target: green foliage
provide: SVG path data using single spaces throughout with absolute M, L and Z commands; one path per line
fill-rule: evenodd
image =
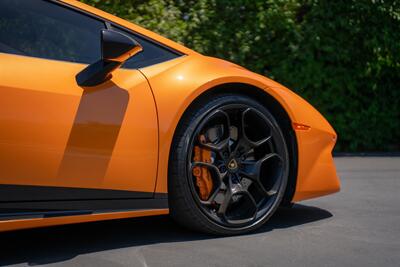
M 83 0 L 85 2 L 141 25 L 205 54 L 222 58 L 235 62 L 257 72 L 268 76 L 288 86 L 305 98 L 325 115 L 339 134 L 338 151 L 399 151 L 400 145 L 400 1 L 392 0 L 355 0 L 339 1 L 317 0 L 125 0 Z

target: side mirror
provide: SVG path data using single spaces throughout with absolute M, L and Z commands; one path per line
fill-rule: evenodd
M 88 66 L 76 75 L 76 80 L 79 86 L 96 86 L 112 78 L 112 72 L 121 66 L 126 60 L 142 51 L 141 45 L 133 39 L 119 32 L 111 30 L 101 30 L 101 48 L 102 58 L 98 61 Z

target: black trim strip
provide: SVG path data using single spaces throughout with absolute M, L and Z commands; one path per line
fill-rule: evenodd
M 120 190 L 100 189 L 75 188 L 69 187 L 34 186 L 30 185 L 0 185 L 0 203 L 5 202 L 15 202 L 38 201 L 70 200 L 94 200 L 117 199 L 134 199 L 141 198 L 139 199 L 153 198 L 153 192 L 141 192 Z
M 168 197 L 167 193 L 140 192 L 120 190 L 95 189 L 60 187 L 21 185 L 0 185 L 0 220 L 35 218 L 66 216 L 110 212 L 131 210 L 156 209 L 161 209 L 168 208 Z
M 168 208 L 168 199 L 163 198 L 161 199 L 120 199 L 98 200 L 80 200 L 76 201 L 72 200 L 66 201 L 50 201 L 28 202 L 6 202 L 0 203 L 0 214 L 5 213 L 25 212 L 42 211 L 62 211 L 85 210 L 104 210 L 127 209 L 143 209 Z
M 35 202 L 20 202 L 0 203 L 0 221 L 5 220 L 18 219 L 41 218 L 68 216 L 93 214 L 115 212 L 158 209 L 164 209 L 168 208 L 168 199 L 165 198 L 161 199 L 135 199 L 113 200 L 104 200 L 68 201 L 57 201 Z
M 107 23 L 116 25 L 127 31 L 133 33 L 131 34 L 137 35 L 148 41 L 165 49 L 180 56 L 186 55 L 186 54 L 163 43 L 157 41 L 147 36 L 135 31 L 130 29 L 115 22 L 107 19 L 96 14 L 92 13 L 89 12 L 64 2 L 60 2 L 59 0 L 47 0 L 45 1 L 51 2 L 58 5 L 63 7 L 68 8 L 82 14 L 95 19 L 103 21 L 106 25 L 107 28 Z

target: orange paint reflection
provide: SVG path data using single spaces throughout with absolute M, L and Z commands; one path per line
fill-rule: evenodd
M 86 181 L 90 183 L 90 180 L 100 182 L 104 177 L 116 143 L 129 101 L 129 93 L 110 81 L 102 85 L 95 88 L 85 88 L 77 112 L 58 173 L 58 178 L 69 182 L 76 181 Z

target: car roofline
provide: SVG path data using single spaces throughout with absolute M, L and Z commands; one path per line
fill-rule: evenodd
M 189 55 L 194 54 L 199 54 L 199 53 L 171 40 L 156 33 L 146 29 L 126 20 L 91 6 L 83 3 L 77 0 L 49 0 L 49 1 L 62 4 L 70 7 L 71 8 L 89 15 L 103 20 L 107 23 L 107 22 L 115 24 L 120 27 L 125 28 L 136 33 L 156 42 L 162 45 L 166 46 L 183 54 Z

